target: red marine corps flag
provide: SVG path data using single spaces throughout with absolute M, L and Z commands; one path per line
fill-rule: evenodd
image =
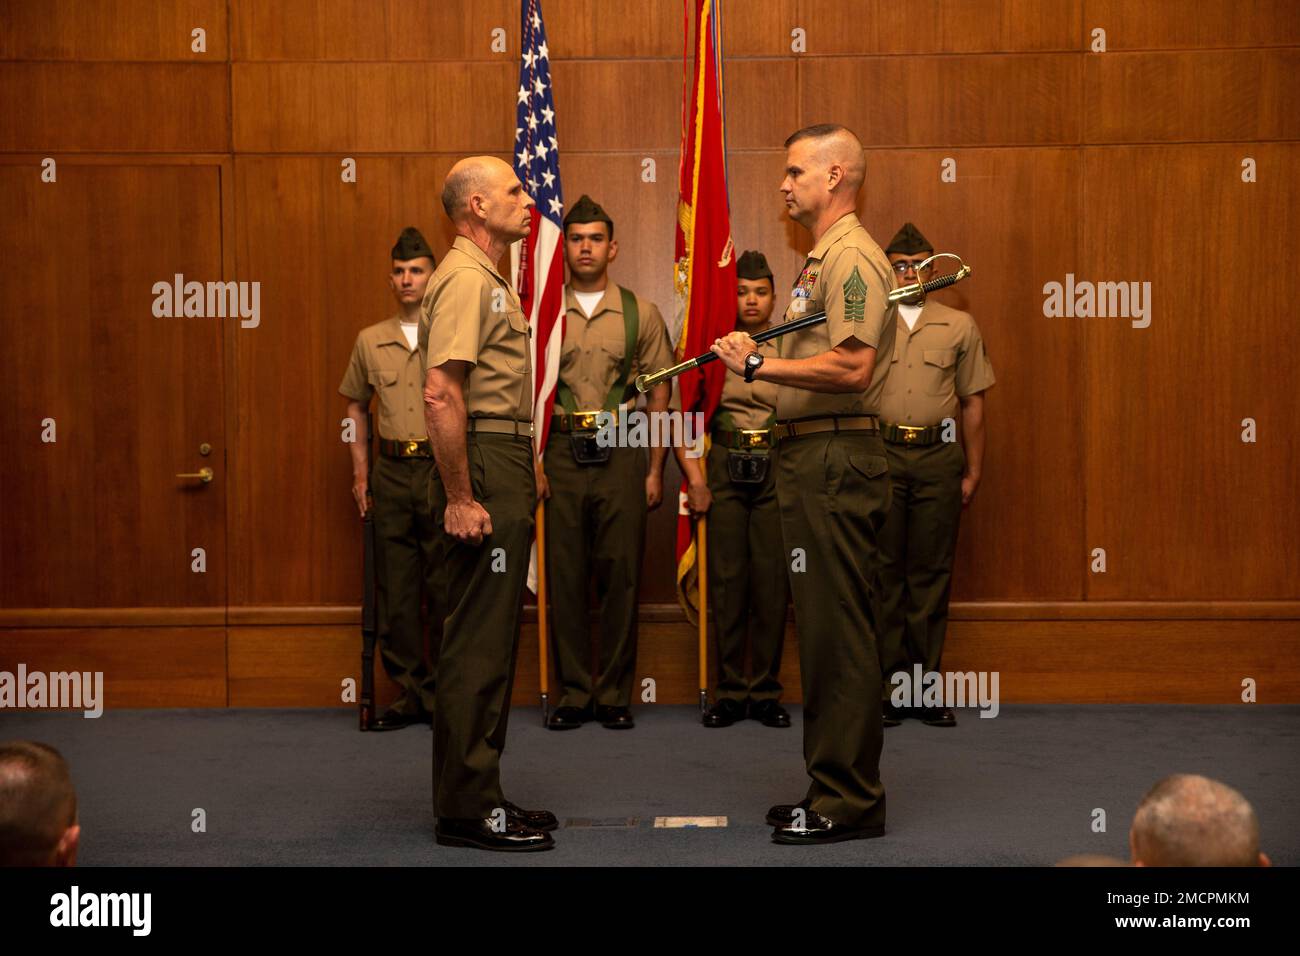
M 680 328 L 675 351 L 679 361 L 708 351 L 714 340 L 735 329 L 736 275 L 730 226 L 726 177 L 723 94 L 721 78 L 722 37 L 717 0 L 684 0 L 687 10 L 694 5 L 694 69 L 684 64 L 684 94 L 674 281 L 678 297 Z M 680 494 L 676 555 L 679 602 L 694 621 L 697 615 L 696 545 L 683 484 Z M 719 361 L 676 379 L 683 413 L 701 412 L 707 422 L 719 401 L 727 368 Z

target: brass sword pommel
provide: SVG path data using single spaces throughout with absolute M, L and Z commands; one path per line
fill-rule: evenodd
M 703 361 L 708 361 L 700 356 L 671 367 L 649 374 L 643 374 L 636 377 L 634 385 L 639 393 L 643 393 L 659 384 L 696 367 Z M 716 359 L 716 354 L 708 353 L 708 359 Z

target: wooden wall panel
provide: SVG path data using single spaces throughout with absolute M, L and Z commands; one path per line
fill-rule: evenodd
M 1300 88 L 1294 80 L 1300 73 L 1300 49 L 1264 50 L 1260 49 L 1130 54 L 1112 53 L 1089 56 L 1084 61 L 1085 91 L 1083 141 L 1087 143 L 1136 143 L 1300 139 Z
M 229 129 L 230 113 L 227 66 L 222 64 L 42 63 L 0 63 L 0 151 L 42 151 L 47 154 L 63 151 L 114 152 L 220 152 L 230 149 Z
M 882 0 L 799 0 L 798 22 L 808 33 L 808 55 L 832 54 L 841 55 L 892 53 L 1040 52 L 1078 50 L 1080 0 L 1043 3 L 1036 0 L 918 0 L 905 4 Z
M 1248 5 L 1236 0 L 1197 0 L 1194 6 L 1179 0 L 1084 0 L 1084 18 L 1087 32 L 1098 26 L 1106 29 L 1108 50 L 1185 49 L 1216 49 L 1230 47 L 1268 47 L 1300 44 L 1300 7 L 1292 0 L 1253 0 Z
M 677 0 L 545 0 L 544 11 L 552 57 L 560 59 L 670 59 L 680 65 L 684 54 L 683 5 Z M 790 55 L 790 30 L 794 25 L 797 0 L 763 0 L 759 2 L 728 3 L 723 12 L 724 52 L 729 61 L 734 57 Z M 690 46 L 694 48 L 693 31 Z
M 1300 702 L 1300 621 L 1165 621 L 1148 619 L 1141 621 L 1035 621 L 1013 622 L 960 621 L 952 623 L 943 662 L 944 671 L 997 670 L 1003 703 L 1158 703 L 1242 705 L 1242 679 L 1250 677 L 1257 681 L 1259 703 Z
M 357 706 L 343 702 L 343 681 L 349 678 L 355 681 L 355 692 L 359 694 L 361 685 L 360 640 L 359 626 L 327 626 L 229 627 L 229 679 L 230 707 L 264 707 L 287 706 L 308 707 Z M 399 688 L 389 680 L 377 656 L 375 667 L 375 689 L 378 712 L 398 698 Z
M 224 459 L 221 345 L 224 319 L 153 316 L 154 282 L 221 279 L 220 167 L 195 165 L 85 165 L 63 161 L 55 183 L 42 183 L 36 161 L 0 164 L 0 311 L 12 318 L 4 325 L 0 370 L 11 391 L 9 412 L 0 420 L 0 440 L 9 462 L 0 472 L 0 498 L 7 502 L 0 560 L 0 604 L 11 607 L 214 605 L 225 602 L 225 496 L 228 480 Z M 174 477 L 208 464 L 217 477 L 210 486 Z M 206 549 L 207 572 L 191 572 L 191 548 Z M 42 441 L 45 419 L 54 419 L 56 442 Z M 213 445 L 209 458 L 198 454 L 201 441 Z
M 227 707 L 226 641 L 224 628 L 160 627 L 156 628 L 65 628 L 4 631 L 0 636 L 0 670 L 16 673 L 17 665 L 23 662 L 30 672 L 102 671 L 104 708 Z
M 728 65 L 726 82 L 732 85 L 727 99 L 726 140 L 729 151 L 758 148 L 763 149 L 779 148 L 786 138 L 799 127 L 796 64 L 790 61 L 768 60 L 741 61 Z
M 836 122 L 847 125 L 870 147 L 904 146 L 1043 145 L 1077 143 L 1082 94 L 1076 56 L 1067 54 L 1023 54 L 838 58 L 810 58 L 800 62 L 802 124 Z
M 509 61 L 518 69 L 519 0 L 297 0 L 229 0 L 235 61 L 288 60 L 325 61 L 466 61 L 470 60 Z M 504 28 L 508 47 L 503 52 L 492 51 L 493 29 Z
M 235 60 L 439 61 L 508 61 L 517 67 L 519 48 L 519 0 L 286 0 L 273 4 L 249 0 L 231 0 Z M 682 5 L 676 0 L 548 0 L 543 5 L 551 59 L 671 59 L 680 63 L 683 54 Z M 789 31 L 794 25 L 796 0 L 762 0 L 761 6 L 727 8 L 725 26 L 727 56 L 789 55 Z M 505 31 L 506 49 L 494 52 L 492 32 L 499 27 Z
M 227 57 L 226 0 L 97 0 L 92 4 L 82 0 L 7 0 L 0 8 L 0 59 L 95 60 L 135 60 L 224 61 Z M 205 29 L 205 53 L 193 52 L 192 30 Z
M 550 0 L 543 3 L 548 40 L 558 58 L 610 59 L 675 58 L 680 63 L 683 47 L 683 7 L 674 0 Z
M 791 31 L 799 24 L 801 0 L 765 0 L 760 4 L 726 4 L 722 23 L 724 42 L 724 68 L 728 69 L 739 57 L 793 57 L 791 46 Z M 677 26 L 674 35 L 680 46 L 681 26 Z M 669 4 L 677 7 L 680 18 L 680 4 L 668 0 Z M 727 85 L 732 82 L 724 78 Z
M 236 63 L 232 67 L 234 115 L 234 148 L 236 152 L 315 152 L 352 156 L 358 153 L 393 151 L 420 153 L 433 151 L 488 152 L 513 142 L 514 113 L 511 107 L 517 82 L 517 66 L 503 63 Z
M 1088 576 L 1088 597 L 1095 600 L 1196 598 L 1207 599 L 1293 598 L 1300 593 L 1300 511 L 1294 504 L 1296 477 L 1300 472 L 1300 436 L 1287 366 L 1300 347 L 1291 294 L 1272 268 L 1253 265 L 1300 246 L 1300 187 L 1292 173 L 1300 159 L 1295 143 L 1091 150 L 1085 160 L 1087 203 L 1079 279 L 1151 282 L 1151 324 L 1139 330 L 1125 318 L 1057 319 L 1082 325 L 1085 334 L 1087 547 L 1107 549 L 1108 571 Z M 1259 183 L 1241 182 L 1242 155 L 1252 155 L 1259 164 Z M 1242 420 L 1258 421 L 1258 442 L 1242 443 Z
M 678 150 L 680 140 L 682 90 L 680 65 L 667 60 L 649 61 L 592 61 L 557 61 L 552 68 L 561 171 L 568 151 Z M 509 113 L 510 133 L 513 137 L 514 111 Z
M 971 262 L 972 278 L 938 296 L 939 300 L 972 313 L 981 328 L 998 383 L 987 393 L 987 447 L 985 475 L 974 503 L 963 514 L 955 587 L 959 599 L 1068 599 L 1082 597 L 1082 455 L 1079 441 L 1085 410 L 1080 400 L 1081 335 L 1078 326 L 1043 319 L 1041 288 L 1046 279 L 1077 268 L 1082 251 L 1075 227 L 1082 217 L 1082 167 L 1078 151 L 1065 149 L 991 150 L 869 151 L 863 222 L 883 247 L 904 221 L 911 221 L 942 251 L 954 251 Z M 956 160 L 956 183 L 940 182 L 942 159 Z
M 945 672 L 997 671 L 1001 704 L 1114 703 L 1241 704 L 1242 678 L 1256 680 L 1261 704 L 1300 703 L 1300 620 L 1167 620 L 1145 616 L 1138 620 L 967 620 L 957 608 L 944 658 Z M 359 639 L 355 627 L 230 628 L 231 706 L 350 706 L 339 699 L 344 677 L 359 678 Z M 657 704 L 694 704 L 698 699 L 694 629 L 684 623 L 642 622 L 633 711 L 653 705 L 640 702 L 641 679 L 654 678 Z M 540 720 L 536 625 L 528 622 L 522 627 L 512 699 L 520 720 Z M 797 704 L 801 699 L 797 638 L 792 622 L 787 628 L 781 675 L 784 701 Z M 379 668 L 375 687 L 381 707 L 394 698 L 395 688 Z

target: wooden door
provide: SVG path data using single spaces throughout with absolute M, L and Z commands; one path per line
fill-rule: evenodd
M 155 316 L 155 283 L 222 279 L 221 165 L 135 161 L 60 161 L 55 182 L 42 182 L 40 161 L 12 157 L 0 169 L 0 379 L 5 385 L 5 413 L 0 416 L 0 502 L 0 605 L 11 608 L 221 607 L 226 604 L 226 501 L 228 476 L 223 418 L 223 337 L 229 318 Z M 187 477 L 207 468 L 212 480 Z

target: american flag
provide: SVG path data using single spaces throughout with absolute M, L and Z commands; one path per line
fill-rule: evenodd
M 540 455 L 548 436 L 564 331 L 564 273 L 562 247 L 563 206 L 548 51 L 540 0 L 521 0 L 522 55 L 516 109 L 516 123 L 513 165 L 516 174 L 536 204 L 532 212 L 532 228 L 528 237 L 511 246 L 511 268 L 516 291 L 533 333 L 530 338 L 534 388 L 534 430 Z

